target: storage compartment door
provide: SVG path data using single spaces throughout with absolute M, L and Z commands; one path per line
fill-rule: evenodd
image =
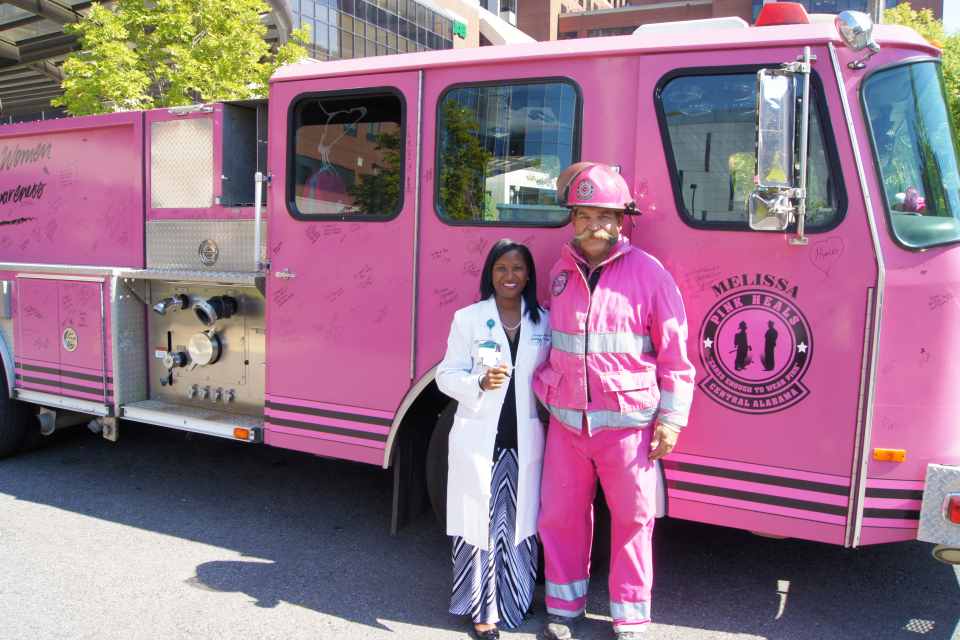
M 59 281 L 58 286 L 59 326 L 59 343 L 61 370 L 61 392 L 65 395 L 98 402 L 106 402 L 103 339 L 104 332 L 102 282 Z
M 60 367 L 58 307 L 58 282 L 54 280 L 18 277 L 18 307 L 16 351 L 16 387 L 56 394 L 60 394 Z

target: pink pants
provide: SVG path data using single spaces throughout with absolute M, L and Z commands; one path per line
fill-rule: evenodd
M 647 459 L 653 429 L 605 429 L 588 436 L 586 425 L 578 435 L 551 418 L 545 452 L 538 526 L 544 548 L 546 581 L 546 603 L 549 614 L 573 617 L 584 611 L 589 580 L 590 555 L 593 533 L 593 502 L 599 477 L 612 515 L 611 562 L 609 585 L 614 631 L 644 631 L 650 620 L 650 601 L 653 576 L 651 540 L 656 507 L 656 466 Z

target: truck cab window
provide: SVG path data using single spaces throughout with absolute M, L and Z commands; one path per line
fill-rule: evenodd
M 310 217 L 328 215 L 391 215 L 398 212 L 401 202 L 402 107 L 401 99 L 394 94 L 368 94 L 357 96 L 335 96 L 304 99 L 295 106 L 293 136 L 289 201 L 295 217 Z M 357 135 L 358 129 L 366 135 Z
M 889 226 L 896 239 L 906 248 L 920 248 L 957 241 L 960 237 L 960 175 L 958 171 L 957 148 L 945 99 L 945 90 L 939 64 L 931 61 L 882 69 L 866 79 L 862 96 L 872 135 L 875 159 L 879 169 Z
M 556 179 L 562 170 L 579 159 L 579 118 L 580 100 L 577 89 L 570 83 L 557 81 L 495 86 L 462 86 L 449 91 L 440 99 L 437 171 L 437 205 L 440 216 L 447 221 L 502 225 L 515 224 L 556 225 L 565 223 L 569 217 L 569 210 L 557 206 Z
M 665 83 L 659 93 L 659 106 L 669 142 L 666 151 L 675 171 L 675 187 L 679 187 L 678 207 L 689 222 L 747 230 L 747 202 L 754 185 L 756 163 L 757 73 L 738 73 L 725 75 L 684 76 L 674 78 Z M 815 91 L 810 110 L 810 140 L 808 158 L 808 199 L 807 230 L 814 232 L 837 221 L 839 201 Z

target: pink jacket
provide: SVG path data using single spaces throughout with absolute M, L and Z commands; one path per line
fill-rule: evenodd
M 554 417 L 569 428 L 580 431 L 585 411 L 590 432 L 603 428 L 645 428 L 657 418 L 678 428 L 687 424 L 694 387 L 694 368 L 686 354 L 687 325 L 681 296 L 673 278 L 656 259 L 631 245 L 622 235 L 618 243 L 604 262 L 595 291 L 591 295 L 586 278 L 578 265 L 587 263 L 577 250 L 568 244 L 551 273 L 551 288 L 547 305 L 551 312 L 552 344 L 550 359 L 538 368 L 534 376 L 533 390 Z

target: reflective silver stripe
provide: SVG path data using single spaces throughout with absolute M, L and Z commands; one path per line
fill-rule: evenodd
M 579 355 L 584 355 L 585 336 L 565 333 L 553 329 L 552 334 L 552 349 L 558 350 L 567 353 Z
M 629 333 L 589 333 L 588 349 L 589 353 L 603 353 L 636 354 L 650 353 L 654 351 L 652 340 L 649 335 L 640 335 Z
M 641 622 L 650 620 L 650 602 L 622 603 L 611 601 L 610 606 L 611 616 L 614 621 L 618 621 Z
M 597 429 L 604 427 L 615 428 L 642 428 L 650 425 L 659 411 L 658 406 L 653 408 L 622 414 L 616 411 L 604 410 L 600 410 L 587 412 L 587 419 L 588 429 L 592 432 Z
M 571 602 L 579 598 L 585 597 L 587 593 L 589 584 L 589 579 L 585 579 L 565 584 L 558 584 L 547 581 L 545 586 L 546 596 L 565 601 Z M 573 616 L 577 615 L 574 612 Z
M 569 334 L 554 330 L 552 334 L 552 348 L 567 353 L 578 355 L 582 355 L 587 352 L 594 354 L 603 353 L 629 354 L 634 355 L 654 352 L 652 340 L 649 335 L 639 335 L 631 333 L 589 333 L 589 339 L 583 334 Z
M 579 616 L 585 612 L 585 606 L 581 608 L 576 611 L 570 611 L 547 606 L 547 611 L 548 615 L 553 615 L 568 618 L 575 618 Z
M 628 632 L 639 634 L 645 634 L 646 630 L 650 623 L 646 622 L 641 624 L 633 624 L 613 625 L 613 631 L 618 634 Z
M 551 405 L 546 405 L 546 407 L 551 414 L 560 422 L 575 429 L 580 430 L 583 420 L 583 412 L 576 410 L 564 409 Z
M 681 427 L 686 426 L 692 403 L 692 398 L 677 395 L 669 391 L 661 390 L 660 406 L 661 410 L 669 414 L 669 421 Z

